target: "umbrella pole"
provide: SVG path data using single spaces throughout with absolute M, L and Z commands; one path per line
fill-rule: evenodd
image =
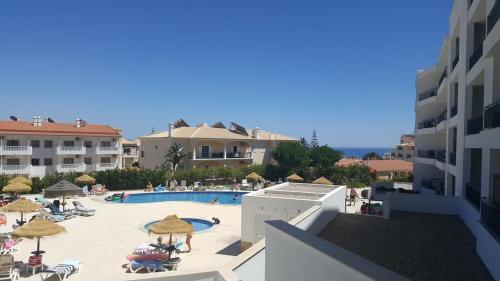
M 23 220 L 23 212 L 21 212 L 21 223 Z
M 170 233 L 169 244 L 169 248 L 171 246 L 172 242 L 172 233 Z M 171 253 L 172 252 L 168 251 L 168 259 L 172 258 L 171 257 Z
M 65 197 L 63 194 L 63 200 L 62 204 L 63 208 L 63 213 L 65 210 L 65 205 L 66 205 L 65 201 Z
M 39 256 L 40 250 L 40 237 L 38 237 L 37 240 L 37 247 L 36 256 Z

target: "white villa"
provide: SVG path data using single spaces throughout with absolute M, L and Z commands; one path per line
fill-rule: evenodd
M 90 124 L 79 118 L 73 123 L 61 123 L 55 122 L 49 118 L 33 117 L 33 121 L 24 121 L 12 116 L 10 120 L 0 122 L 0 174 L 19 174 L 34 177 L 41 177 L 56 172 L 85 172 L 98 171 L 117 168 L 121 167 L 121 151 L 120 142 L 121 136 L 120 131 L 107 125 L 98 125 Z
M 272 162 L 271 153 L 281 141 L 298 141 L 298 139 L 274 133 L 267 132 L 257 128 L 249 130 L 233 122 L 229 128 L 219 122 L 209 126 L 205 123 L 192 127 L 188 125 L 183 119 L 169 124 L 169 131 L 144 136 L 140 138 L 141 148 L 139 163 L 141 167 L 148 168 L 155 168 L 161 166 L 165 161 L 165 155 L 170 146 L 175 143 L 180 144 L 188 154 L 188 156 L 181 165 L 185 167 L 198 167 L 231 166 L 235 167 L 248 166 L 254 164 L 264 164 Z

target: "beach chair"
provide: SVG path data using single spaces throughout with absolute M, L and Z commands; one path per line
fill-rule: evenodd
M 49 205 L 45 207 L 49 209 L 51 214 L 54 215 L 59 215 L 64 216 L 64 218 L 65 220 L 70 219 L 76 217 L 70 211 L 62 212 L 53 204 L 49 204 Z
M 172 191 L 176 191 L 177 187 L 175 182 L 171 181 L 170 183 L 170 187 L 169 190 Z
M 60 263 L 52 267 L 49 267 L 40 271 L 40 275 L 42 280 L 46 280 L 50 278 L 51 276 L 56 275 L 57 275 L 60 281 L 65 281 L 68 276 L 74 273 L 76 273 L 80 271 L 82 263 L 80 260 L 67 260 L 65 261 Z
M 164 264 L 167 269 L 173 270 L 177 270 L 178 265 L 181 261 L 182 260 L 178 257 L 174 257 L 176 258 L 171 258 L 166 261 L 165 262 Z
M 250 185 L 246 179 L 242 179 L 241 185 L 242 189 L 246 189 L 250 188 Z
M 143 269 L 147 269 L 148 273 L 160 271 L 164 271 L 165 270 L 164 261 L 158 260 L 132 260 L 127 266 L 127 268 L 130 272 L 135 273 Z
M 200 189 L 200 182 L 194 182 L 193 185 L 193 190 L 195 191 L 199 191 Z
M 74 201 L 72 202 L 75 207 L 74 212 L 73 210 L 74 214 L 81 216 L 91 216 L 95 215 L 96 210 L 94 209 L 89 209 L 84 206 L 81 202 L 77 201 Z
M 161 185 L 159 185 L 156 187 L 154 189 L 155 192 L 165 192 L 165 187 L 160 184 Z
M 7 280 L 12 281 L 17 280 L 19 277 L 19 269 L 15 267 L 14 258 L 12 255 L 0 255 L 0 280 L 5 281 Z
M 3 241 L 2 242 L 0 246 L 0 255 L 11 255 L 16 252 L 18 251 L 18 249 L 19 243 L 23 240 L 21 239 L 16 239 L 16 240 L 8 238 L 2 238 Z
M 89 196 L 90 194 L 89 189 L 87 185 L 86 184 L 83 188 L 82 186 L 82 192 L 84 195 L 85 196 Z
M 49 212 L 46 210 L 42 208 L 37 210 L 39 212 L 39 216 L 43 218 L 48 219 L 54 222 L 60 222 L 66 219 L 64 215 L 54 215 Z
M 187 183 L 186 180 L 181 180 L 181 184 L 180 189 L 181 191 L 185 191 L 187 187 Z
M 0 213 L 0 225 L 7 225 L 7 217 L 4 213 Z
M 194 191 L 194 186 L 192 185 L 190 185 L 186 187 L 186 190 L 189 191 Z
M 35 196 L 35 201 L 45 207 L 46 206 L 50 204 L 50 203 L 47 199 L 42 196 L 37 196 L 36 198 Z

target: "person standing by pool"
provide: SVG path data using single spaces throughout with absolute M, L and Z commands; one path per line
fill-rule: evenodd
M 192 247 L 191 246 L 191 241 L 193 234 L 194 233 L 187 233 L 186 242 L 187 247 L 188 245 L 188 249 L 187 251 L 188 253 L 191 252 Z
M 152 192 L 153 190 L 153 186 L 151 182 L 148 182 L 147 186 L 145 191 L 148 192 Z

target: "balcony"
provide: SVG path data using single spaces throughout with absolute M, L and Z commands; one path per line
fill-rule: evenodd
M 438 116 L 436 119 L 436 120 L 435 124 L 437 125 L 446 120 L 447 120 L 447 112 L 446 110 L 444 111 L 440 114 Z
M 452 166 L 456 166 L 456 152 L 450 152 L 449 155 L 449 164 L 454 165 Z
M 487 129 L 491 129 L 495 128 L 500 127 L 500 100 L 497 101 L 489 105 L 485 108 L 484 119 L 484 128 Z
M 418 150 L 417 152 L 417 156 L 421 158 L 434 159 L 435 159 L 436 155 L 434 150 Z
M 57 154 L 60 155 L 82 155 L 86 153 L 86 147 L 82 146 L 58 146 L 57 149 Z
M 480 190 L 467 183 L 466 185 L 465 192 L 465 197 L 477 210 L 480 206 Z
M 0 155 L 32 155 L 32 147 L 30 146 L 0 146 Z
M 418 129 L 422 129 L 431 128 L 436 126 L 436 121 L 434 119 L 431 119 L 423 121 L 418 124 Z
M 482 56 L 483 54 L 483 43 L 481 42 L 476 48 L 472 54 L 469 58 L 469 69 L 470 71 L 473 67 Z
M 0 165 L 0 174 L 7 174 L 11 175 L 18 174 L 28 174 L 28 176 L 31 172 L 31 165 Z
M 443 151 L 436 151 L 435 154 L 436 158 L 435 159 L 440 162 L 445 163 L 446 163 L 446 151 L 442 150 Z
M 118 164 L 116 163 L 98 163 L 96 166 L 96 170 L 98 171 L 102 171 L 116 169 L 118 168 Z
M 111 146 L 107 147 L 103 146 L 98 146 L 96 149 L 96 154 L 100 155 L 107 154 L 120 154 L 120 147 L 116 146 Z
M 217 153 L 205 154 L 201 153 L 197 153 L 195 158 L 193 158 L 193 154 L 189 152 L 189 159 L 194 160 L 218 160 L 237 159 L 253 159 L 253 155 L 252 152 L 246 152 L 226 153 L 226 157 L 224 157 L 224 153 L 222 152 L 215 152 Z
M 421 184 L 422 187 L 432 190 L 436 190 L 436 187 L 434 186 L 432 181 L 430 180 L 428 180 L 422 179 Z
M 467 122 L 467 135 L 471 135 L 478 134 L 483 130 L 483 115 L 480 115 L 480 116 L 470 119 Z
M 486 198 L 481 198 L 480 207 L 481 222 L 490 233 L 494 236 L 497 241 L 500 241 L 500 209 L 499 205 L 487 200 Z
M 227 153 L 227 158 L 236 159 L 252 159 L 253 157 L 252 153 L 250 152 L 240 153 L 242 152 L 239 152 L 235 153 Z
M 496 0 L 494 5 L 487 17 L 487 34 L 489 34 L 494 27 L 498 20 L 500 16 L 500 1 Z
M 457 65 L 459 61 L 459 55 L 458 53 L 452 62 L 452 73 L 453 71 Z
M 63 173 L 74 172 L 85 172 L 86 168 L 86 165 L 84 164 L 60 164 L 58 165 L 57 166 L 57 172 Z
M 456 103 L 452 108 L 451 106 L 450 113 L 450 119 L 457 115 L 458 110 L 458 106 Z
M 437 95 L 437 88 L 435 89 L 433 89 L 429 91 L 423 93 L 419 95 L 419 101 L 422 101 L 435 96 Z
M 441 87 L 442 84 L 448 76 L 448 67 L 445 67 L 445 68 L 442 74 L 438 83 L 438 87 Z

